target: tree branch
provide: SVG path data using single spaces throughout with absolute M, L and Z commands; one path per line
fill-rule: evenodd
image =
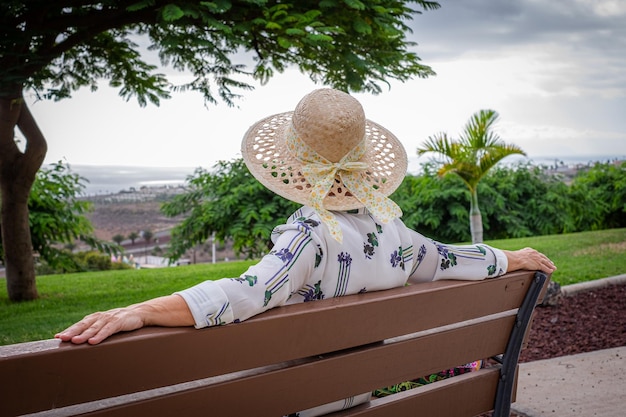
M 164 0 L 155 1 L 155 5 L 134 11 L 127 11 L 126 8 L 137 1 L 130 0 L 120 4 L 116 9 L 103 10 L 93 9 L 82 14 L 72 13 L 58 16 L 40 24 L 38 22 L 38 29 L 42 32 L 49 31 L 57 33 L 61 33 L 69 28 L 93 29 L 98 33 L 110 29 L 120 28 L 129 24 L 144 23 L 153 23 L 156 19 L 156 11 L 163 5 L 168 3 Z
M 70 25 L 79 29 L 76 32 L 60 42 L 53 44 L 53 46 L 47 49 L 40 50 L 39 55 L 43 57 L 54 58 L 82 43 L 88 43 L 88 40 L 103 32 L 115 29 L 120 29 L 126 26 L 142 23 L 149 23 L 153 20 L 149 17 L 154 15 L 154 10 L 148 10 L 144 9 L 138 12 L 121 14 L 113 12 L 104 17 L 97 20 L 97 24 L 90 23 L 89 18 L 79 20 L 83 21 Z M 68 26 L 61 25 L 60 27 L 67 28 Z M 67 20 L 67 24 L 73 23 Z M 102 12 L 97 16 L 102 16 Z

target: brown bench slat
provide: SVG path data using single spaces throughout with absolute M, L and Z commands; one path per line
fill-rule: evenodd
M 431 373 L 482 357 L 487 357 L 504 351 L 508 339 L 507 334 L 513 326 L 515 316 L 509 315 L 474 323 L 469 326 L 445 330 L 437 333 L 428 332 L 353 349 L 332 353 L 324 356 L 286 364 L 282 368 L 269 371 L 261 370 L 255 375 L 235 375 L 233 380 L 222 381 L 220 377 L 207 381 L 207 385 L 172 394 L 160 394 L 156 397 L 92 413 L 87 415 L 125 417 L 148 415 L 152 417 L 179 415 L 187 417 L 204 416 L 209 412 L 225 417 L 238 417 L 248 415 L 258 417 L 275 417 L 348 397 L 388 385 Z M 463 352 L 453 346 L 463 342 Z
M 533 277 L 533 272 L 522 271 L 499 278 L 479 282 L 445 281 L 422 284 L 380 292 L 338 298 L 278 308 L 241 323 L 201 331 L 183 328 L 170 329 L 152 328 L 115 336 L 98 346 L 78 346 L 50 342 L 0 347 L 0 374 L 14 382 L 0 392 L 0 404 L 8 404 L 7 415 L 16 415 L 126 394 L 319 354 L 377 341 L 467 319 L 518 308 Z M 268 338 L 267 334 L 281 334 L 280 350 L 276 348 L 276 340 Z M 36 345 L 44 346 L 40 351 L 22 354 L 22 350 Z M 18 402 L 11 400 L 20 396 L 29 391 L 28 401 Z M 77 377 L 75 369 L 81 369 L 91 377 Z M 449 309 L 449 305 L 463 305 L 463 309 Z M 329 338 L 329 322 L 335 330 Z
M 394 417 L 411 416 L 464 417 L 476 416 L 492 409 L 495 398 L 495 391 L 499 376 L 499 368 L 489 368 L 466 374 L 415 389 L 396 394 L 392 398 L 388 397 L 373 400 L 369 403 L 360 405 L 351 409 L 326 415 L 330 417 Z

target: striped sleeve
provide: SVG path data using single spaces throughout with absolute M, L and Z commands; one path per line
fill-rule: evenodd
M 225 278 L 215 281 L 206 281 L 188 289 L 177 293 L 185 299 L 193 315 L 197 328 L 239 322 L 272 308 L 286 303 L 295 289 L 299 288 L 314 269 L 316 248 L 306 230 L 295 229 L 286 231 L 279 236 L 271 252 L 237 278 Z

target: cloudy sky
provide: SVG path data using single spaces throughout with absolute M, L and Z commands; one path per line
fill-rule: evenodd
M 357 94 L 365 109 L 367 117 L 385 126 L 398 136 L 411 157 L 428 136 L 443 131 L 456 138 L 472 114 L 481 109 L 492 108 L 501 115 L 495 129 L 502 139 L 522 147 L 533 161 L 542 163 L 555 158 L 582 160 L 611 157 L 626 158 L 626 0 L 441 0 L 441 9 L 416 16 L 411 25 L 415 31 L 409 37 L 418 43 L 416 53 L 437 72 L 437 76 L 401 84 L 393 83 L 390 90 L 378 96 Z M 57 103 L 31 101 L 31 108 L 50 144 L 46 162 L 64 160 L 73 165 L 105 165 L 159 167 L 211 167 L 217 160 L 238 157 L 241 137 L 253 122 L 270 114 L 292 110 L 301 97 L 317 86 L 294 69 L 271 80 L 267 85 L 246 93 L 238 108 L 230 108 L 223 104 L 206 109 L 201 96 L 195 93 L 176 94 L 159 106 L 139 107 L 135 101 L 126 102 L 117 95 L 117 91 L 104 86 L 94 93 L 82 89 L 70 99 Z

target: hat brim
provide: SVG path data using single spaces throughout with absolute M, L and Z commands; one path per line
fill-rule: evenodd
M 264 118 L 249 128 L 242 140 L 242 156 L 252 175 L 266 187 L 277 194 L 291 201 L 304 205 L 308 204 L 312 186 L 301 173 L 301 162 L 294 157 L 287 148 L 285 141 L 285 131 L 290 125 L 293 112 L 286 112 Z M 367 143 L 367 151 L 361 161 L 366 163 L 369 168 L 361 172 L 362 180 L 385 196 L 389 195 L 395 191 L 404 178 L 407 168 L 407 158 L 406 151 L 394 134 L 371 120 L 366 120 L 365 132 Z M 346 189 L 338 175 L 334 184 L 324 200 L 324 207 L 328 210 L 349 210 L 363 207 L 362 203 Z

